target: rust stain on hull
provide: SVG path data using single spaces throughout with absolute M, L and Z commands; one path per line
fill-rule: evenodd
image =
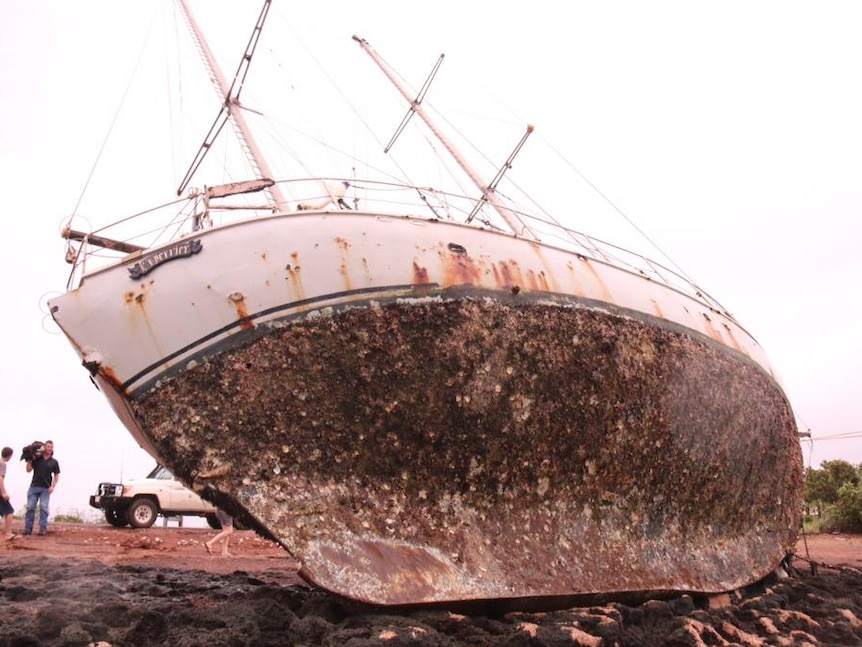
M 297 300 L 302 300 L 306 298 L 305 291 L 302 281 L 301 270 L 299 262 L 299 256 L 297 252 L 293 252 L 290 256 L 291 262 L 287 264 L 284 269 L 285 275 L 285 279 L 288 283 L 292 296 Z
M 353 283 L 350 274 L 350 252 L 351 244 L 343 238 L 337 237 L 335 240 L 336 246 L 339 248 L 341 256 L 340 271 L 344 279 L 344 289 L 349 291 L 353 289 Z
M 413 266 L 413 281 L 414 285 L 426 285 L 430 282 L 427 268 L 420 266 L 414 259 Z
M 235 292 L 229 295 L 229 299 L 236 310 L 241 330 L 250 330 L 254 328 L 254 323 L 249 316 L 249 314 L 244 295 L 238 292 Z
M 282 544 L 303 563 L 303 576 L 324 588 L 357 600 L 392 605 L 487 599 L 510 600 L 659 590 L 726 591 L 766 576 L 794 544 L 800 511 L 802 468 L 794 418 L 780 387 L 758 365 L 722 345 L 645 322 L 587 308 L 455 300 L 392 304 L 350 310 L 296 322 L 164 381 L 135 407 L 137 419 L 169 466 L 185 481 L 229 462 L 227 475 L 210 485 L 206 495 L 255 520 L 259 529 Z
M 440 253 L 443 273 L 443 284 L 447 286 L 460 285 L 481 285 L 481 268 L 468 254 L 468 250 L 451 243 L 446 251 Z

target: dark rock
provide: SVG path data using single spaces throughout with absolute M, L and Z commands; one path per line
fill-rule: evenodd
M 415 645 L 449 647 L 555 647 L 559 645 L 590 647 L 645 647 L 736 644 L 785 644 L 862 645 L 862 575 L 821 569 L 818 575 L 800 574 L 762 590 L 758 596 L 716 609 L 700 608 L 686 595 L 629 606 L 619 603 L 542 612 L 512 612 L 500 615 L 464 614 L 441 608 L 392 611 L 359 605 L 305 586 L 261 584 L 244 572 L 222 575 L 168 569 L 107 567 L 85 562 L 62 564 L 61 560 L 43 557 L 18 559 L 16 564 L 0 564 L 0 574 L 7 583 L 6 592 L 26 581 L 31 594 L 26 600 L 6 598 L 0 626 L 0 645 L 20 646 L 69 647 L 101 640 L 113 645 L 170 645 L 174 647 L 209 645 L 252 645 L 259 647 L 293 644 L 354 647 Z M 62 565 L 65 588 L 78 587 L 85 595 L 56 597 L 56 583 L 51 577 Z M 106 603 L 99 590 L 109 590 L 117 599 Z

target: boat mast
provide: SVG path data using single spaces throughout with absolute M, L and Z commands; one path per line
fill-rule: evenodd
M 366 40 L 354 35 L 353 38 L 374 61 L 401 94 L 411 104 L 411 110 L 420 116 L 435 136 L 449 152 L 458 164 L 476 186 L 482 192 L 483 200 L 489 203 L 498 213 L 513 233 L 538 240 L 536 235 L 520 216 L 503 204 L 498 198 L 493 186 L 485 184 L 477 172 L 473 169 L 445 135 L 430 119 L 420 104 L 421 99 L 413 99 L 407 90 L 393 74 Z M 528 133 L 533 130 L 530 126 Z M 475 213 L 469 217 L 474 218 Z
M 182 194 L 227 120 L 232 117 L 243 149 L 250 164 L 260 178 L 275 178 L 259 148 L 250 130 L 242 112 L 239 97 L 247 72 L 272 0 L 265 0 L 265 2 L 231 85 L 227 85 L 225 78 L 188 6 L 187 0 L 177 0 L 183 14 L 222 102 L 220 111 L 177 191 L 178 196 Z M 276 183 L 266 189 L 278 209 L 284 209 L 287 202 Z

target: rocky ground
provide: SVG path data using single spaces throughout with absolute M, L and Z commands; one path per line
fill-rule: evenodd
M 46 537 L 26 536 L 0 546 L 0 594 L 4 597 L 0 617 L 0 646 L 189 645 L 323 645 L 361 647 L 373 645 L 507 646 L 798 645 L 862 645 L 862 536 L 814 535 L 799 541 L 792 577 L 754 587 L 745 594 L 704 599 L 685 595 L 633 605 L 614 603 L 549 612 L 467 615 L 443 609 L 393 612 L 355 604 L 308 587 L 296 576 L 296 564 L 283 550 L 247 531 L 235 533 L 231 558 L 208 556 L 202 544 L 215 533 L 201 528 L 156 527 L 146 530 L 117 529 L 104 526 L 54 524 Z

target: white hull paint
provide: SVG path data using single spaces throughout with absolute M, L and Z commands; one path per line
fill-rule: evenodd
M 458 224 L 407 217 L 348 212 L 277 215 L 244 221 L 187 235 L 202 244 L 200 253 L 167 261 L 135 280 L 128 269 L 145 259 L 160 255 L 165 247 L 129 255 L 120 262 L 87 275 L 78 288 L 51 301 L 53 316 L 86 362 L 93 362 L 131 398 L 152 386 L 156 380 L 252 328 L 264 326 L 319 310 L 378 300 L 424 296 L 458 286 L 511 294 L 514 290 L 525 299 L 583 301 L 644 315 L 704 336 L 750 358 L 772 376 L 772 370 L 759 344 L 732 318 L 693 295 L 630 270 L 555 247 Z

